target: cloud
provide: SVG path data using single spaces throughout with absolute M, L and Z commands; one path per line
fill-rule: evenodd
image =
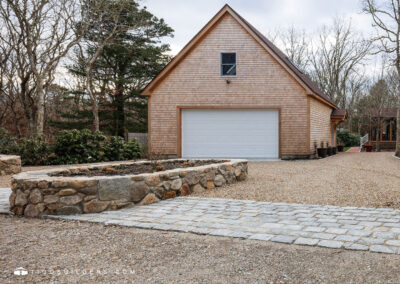
M 308 33 L 313 33 L 323 25 L 331 24 L 333 18 L 338 16 L 351 17 L 355 28 L 365 33 L 373 33 L 369 16 L 361 13 L 361 5 L 359 0 L 337 0 L 333 1 L 327 0 L 230 0 L 226 1 L 220 0 L 207 0 L 195 1 L 173 0 L 142 0 L 143 5 L 147 6 L 149 11 L 158 17 L 162 17 L 175 31 L 175 37 L 166 41 L 171 44 L 172 54 L 176 54 L 223 6 L 227 3 L 240 14 L 264 34 L 280 28 L 286 28 L 292 26 L 304 30 Z

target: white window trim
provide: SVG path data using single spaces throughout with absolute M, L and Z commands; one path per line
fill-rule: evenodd
M 232 78 L 237 77 L 238 71 L 237 65 L 238 67 L 237 60 L 237 53 L 232 51 L 227 51 L 225 52 L 220 52 L 220 77 L 224 78 L 228 77 Z M 223 75 L 222 64 L 222 54 L 226 54 L 227 53 L 234 53 L 235 55 L 235 63 L 236 71 L 236 75 Z

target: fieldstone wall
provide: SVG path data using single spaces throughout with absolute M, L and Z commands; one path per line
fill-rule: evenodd
M 19 156 L 9 155 L 0 155 L 0 176 L 16 174 L 21 172 L 21 160 Z
M 38 217 L 45 215 L 67 215 L 83 213 L 94 213 L 109 210 L 115 210 L 137 204 L 144 205 L 154 203 L 160 200 L 189 195 L 190 193 L 204 191 L 246 179 L 248 171 L 247 160 L 230 160 L 226 162 L 196 167 L 176 169 L 153 173 L 121 176 L 102 176 L 86 177 L 82 176 L 68 177 L 50 176 L 50 174 L 65 172 L 84 171 L 90 169 L 115 167 L 120 165 L 135 164 L 131 162 L 107 163 L 94 166 L 76 167 L 20 173 L 12 178 L 12 193 L 10 197 L 10 208 L 17 216 Z M 135 163 L 150 163 L 144 161 Z

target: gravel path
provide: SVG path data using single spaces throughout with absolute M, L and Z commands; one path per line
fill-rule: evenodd
M 257 162 L 249 162 L 249 175 L 246 181 L 196 194 L 191 196 L 243 199 L 262 201 L 295 203 L 365 207 L 383 207 L 400 208 L 400 160 L 392 157 L 393 153 L 343 153 L 322 160 L 304 161 Z
M 269 242 L 197 235 L 184 233 L 167 232 L 67 221 L 57 221 L 0 216 L 0 283 L 42 282 L 75 283 L 119 283 L 123 282 L 148 283 L 245 283 L 286 283 L 290 282 L 323 283 L 331 282 L 342 283 L 400 283 L 400 276 L 398 269 L 400 262 L 400 255 L 391 255 L 279 244 Z M 27 276 L 13 276 L 13 270 L 18 267 L 24 267 L 29 271 Z M 84 270 L 93 270 L 92 275 L 88 272 L 84 275 Z

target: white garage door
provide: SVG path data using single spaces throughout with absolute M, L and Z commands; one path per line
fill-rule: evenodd
M 193 158 L 204 158 L 208 157 L 225 158 L 278 158 L 279 154 L 279 116 L 277 110 L 242 110 L 184 109 L 182 112 L 182 157 Z

